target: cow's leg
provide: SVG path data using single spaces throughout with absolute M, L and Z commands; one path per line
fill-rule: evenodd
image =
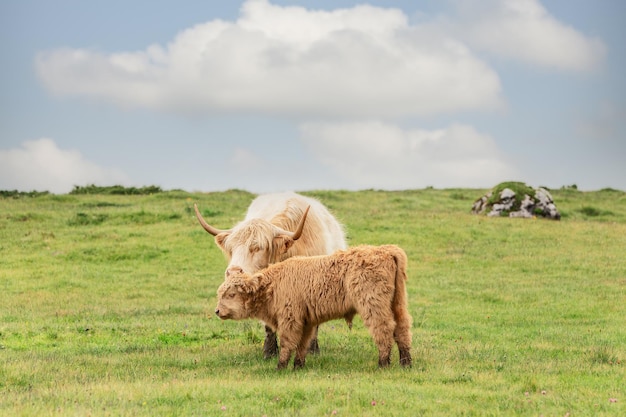
M 272 329 L 266 325 L 265 328 L 266 336 L 263 349 L 264 357 L 265 359 L 269 359 L 278 355 L 278 346 L 276 333 Z
M 314 333 L 312 334 L 312 338 L 308 347 L 308 352 L 312 354 L 319 354 L 320 350 L 318 342 L 318 327 L 317 325 L 314 329 Z
M 308 351 L 310 351 L 311 342 L 317 329 L 317 326 L 304 327 L 303 331 L 302 336 L 298 345 L 294 362 L 294 370 L 300 368 L 304 367 L 305 363 L 305 359 Z

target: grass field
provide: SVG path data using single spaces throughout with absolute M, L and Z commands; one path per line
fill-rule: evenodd
M 559 221 L 489 218 L 469 214 L 472 202 L 486 190 L 424 190 L 397 191 L 320 191 L 303 193 L 321 199 L 345 225 L 350 244 L 396 243 L 409 254 L 409 305 L 413 320 L 413 368 L 401 369 L 394 349 L 391 368 L 379 371 L 375 346 L 358 317 L 351 332 L 340 320 L 320 327 L 321 355 L 308 357 L 305 370 L 276 372 L 276 360 L 262 360 L 263 328 L 257 321 L 225 322 L 214 317 L 215 291 L 222 280 L 226 262 L 211 238 L 196 222 L 192 206 L 196 201 L 206 219 L 219 228 L 227 228 L 242 219 L 254 195 L 240 190 L 196 195 L 178 191 L 132 196 L 104 195 L 48 195 L 0 199 L 0 416 L 78 415 L 285 416 L 437 416 L 464 415 L 625 416 L 626 407 L 626 193 L 614 190 L 585 192 L 569 189 L 552 191 L 563 220 Z

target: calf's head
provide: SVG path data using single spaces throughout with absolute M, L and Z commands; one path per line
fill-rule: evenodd
M 260 285 L 260 276 L 252 276 L 245 274 L 241 268 L 235 267 L 227 270 L 226 279 L 219 287 L 217 291 L 217 305 L 214 313 L 223 320 L 228 319 L 238 320 L 250 318 L 257 291 Z
M 291 232 L 278 227 L 262 219 L 252 219 L 241 223 L 229 230 L 220 230 L 208 224 L 201 215 L 195 203 L 194 205 L 197 219 L 205 230 L 215 237 L 215 242 L 221 249 L 229 261 L 228 269 L 239 267 L 247 273 L 254 273 L 280 260 L 281 255 L 288 251 L 289 249 L 302 234 L 305 221 L 310 207 L 305 210 L 295 231 Z

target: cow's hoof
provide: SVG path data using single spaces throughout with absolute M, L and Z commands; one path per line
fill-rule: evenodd
M 313 354 L 319 354 L 320 352 L 320 350 L 317 338 L 313 338 L 315 339 L 312 339 L 308 350 L 308 353 Z
M 278 354 L 278 347 L 276 338 L 266 338 L 264 345 L 263 352 L 265 360 L 266 359 L 270 359 L 276 357 Z
M 266 360 L 274 358 L 278 356 L 278 352 L 276 351 L 264 351 L 264 359 L 266 359 Z

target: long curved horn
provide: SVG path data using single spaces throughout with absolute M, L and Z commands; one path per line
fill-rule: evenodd
M 292 236 L 291 236 L 293 240 L 297 240 L 301 236 L 305 222 L 308 213 L 310 208 L 310 206 L 308 206 L 304 212 L 302 216 L 299 224 L 295 232 L 294 231 Z
M 204 219 L 200 213 L 196 203 L 194 203 L 194 208 L 196 215 L 197 218 L 200 223 L 205 230 L 212 235 L 215 236 L 221 233 L 229 231 L 227 230 L 221 230 L 214 227 L 208 224 Z

